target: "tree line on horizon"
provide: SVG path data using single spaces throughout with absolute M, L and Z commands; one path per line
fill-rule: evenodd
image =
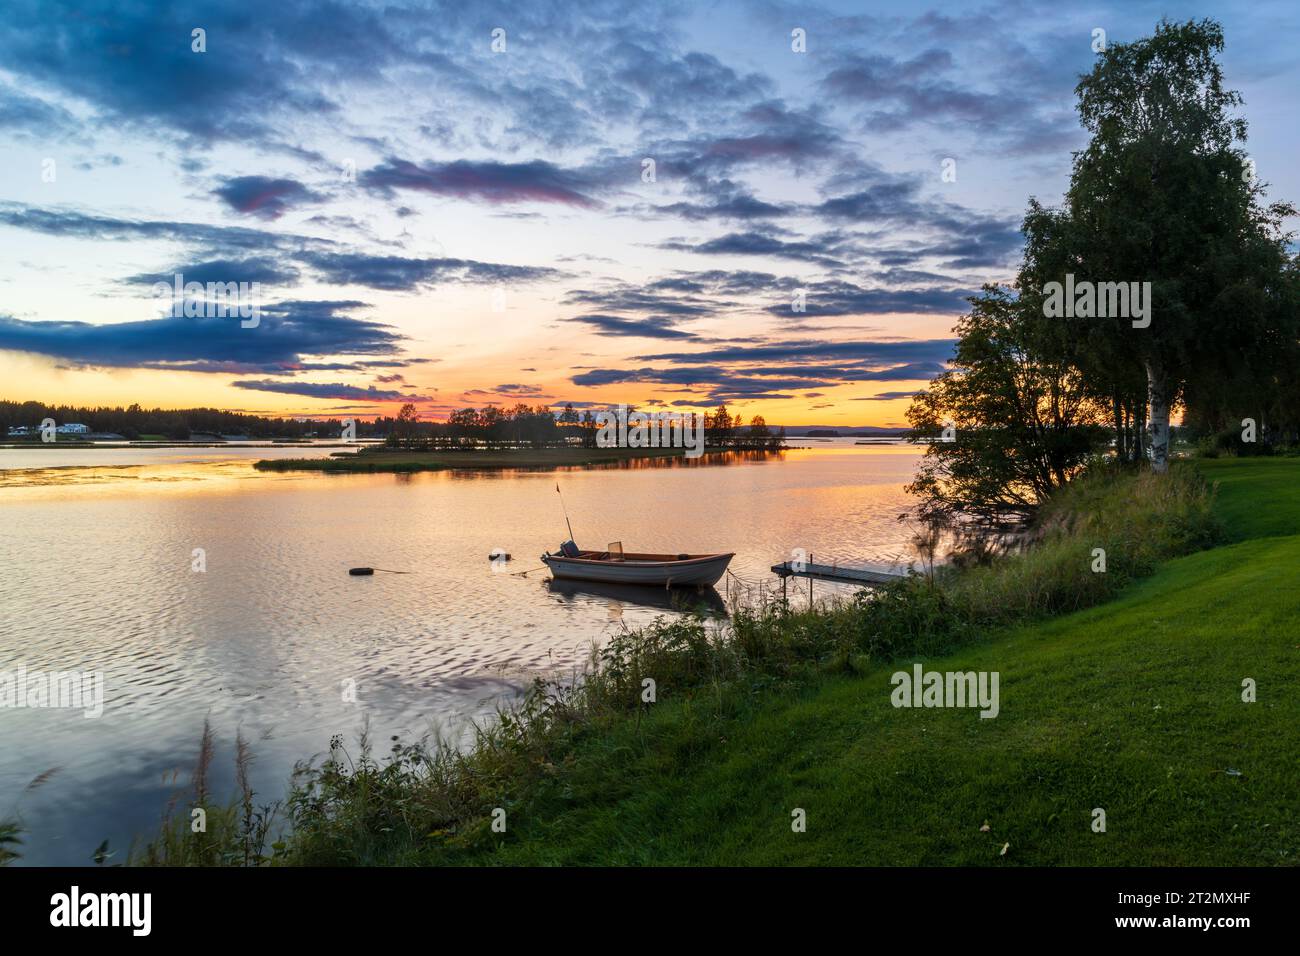
M 58 424 L 78 423 L 88 426 L 93 433 L 118 435 L 130 441 L 146 436 L 188 441 L 194 435 L 241 435 L 267 439 L 342 438 L 346 423 L 353 422 L 356 438 L 383 439 L 397 447 L 552 446 L 575 445 L 595 448 L 598 429 L 595 411 L 576 410 L 571 402 L 558 412 L 547 406 L 487 406 L 453 411 L 446 423 L 420 419 L 415 405 L 407 403 L 396 416 L 379 416 L 370 421 L 346 418 L 276 418 L 203 407 L 184 409 L 145 408 L 137 403 L 127 406 L 79 406 L 29 401 L 0 400 L 0 440 L 14 427 L 37 429 L 46 418 Z M 769 429 L 762 416 L 754 416 L 748 424 L 722 405 L 704 416 L 706 442 L 710 447 L 764 449 L 784 448 L 785 429 Z
M 87 425 L 93 433 L 118 435 L 133 441 L 143 436 L 157 436 L 180 441 L 189 440 L 193 434 L 240 435 L 261 438 L 341 438 L 346 419 L 335 418 L 308 420 L 268 417 L 204 407 L 184 409 L 145 408 L 140 405 L 86 407 L 30 401 L 0 400 L 0 438 L 4 437 L 11 427 L 37 428 L 44 419 L 52 419 L 57 424 L 78 423 Z M 378 418 L 373 422 L 355 421 L 356 437 L 381 437 L 389 433 L 393 419 Z
M 410 450 L 525 446 L 533 448 L 576 446 L 587 448 L 596 448 L 600 427 L 597 410 L 577 409 L 568 402 L 558 414 L 549 406 L 530 406 L 521 403 L 511 407 L 486 406 L 453 411 L 446 422 L 421 421 L 413 403 L 403 406 L 388 437 L 389 446 Z M 754 416 L 747 425 L 742 416 L 732 416 L 724 403 L 703 415 L 706 447 L 753 450 L 775 450 L 785 446 L 785 428 L 770 429 L 762 416 Z M 633 415 L 639 410 L 625 405 L 626 414 Z M 616 408 L 603 410 L 616 415 Z
M 1291 203 L 1264 201 L 1265 190 L 1245 149 L 1246 121 L 1232 114 L 1242 98 L 1225 87 L 1218 59 L 1225 41 L 1219 24 L 1209 19 L 1180 23 L 1161 21 L 1152 37 L 1108 47 L 1076 88 L 1080 120 L 1092 139 L 1075 155 L 1064 203 L 1051 209 L 1030 198 L 1022 229 L 1026 240 L 1021 265 L 1012 284 L 986 284 L 956 328 L 958 340 L 951 366 L 915 397 L 908 414 L 914 440 L 927 442 L 927 453 L 909 490 L 922 497 L 921 516 L 1000 524 L 1021 521 L 1090 462 L 1104 460 L 1165 473 L 1171 454 L 1171 418 L 1181 412 L 1184 435 L 1208 448 L 1247 454 L 1269 454 L 1300 442 L 1300 261 L 1284 222 L 1298 213 Z M 1061 309 L 1061 288 L 1079 295 Z M 1144 316 L 1132 307 L 1145 296 Z

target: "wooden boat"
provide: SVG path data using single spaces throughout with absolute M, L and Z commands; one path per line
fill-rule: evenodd
M 555 578 L 599 582 L 611 584 L 630 584 L 660 587 L 686 586 L 707 587 L 714 585 L 724 574 L 734 553 L 703 554 L 667 554 L 623 552 L 619 543 L 612 544 L 606 551 L 579 550 L 571 540 L 562 544 L 560 554 L 545 553 L 541 559 Z

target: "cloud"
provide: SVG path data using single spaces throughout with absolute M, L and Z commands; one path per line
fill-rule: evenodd
M 255 175 L 227 178 L 212 192 L 236 211 L 272 220 L 277 219 L 294 206 L 321 201 L 323 197 L 296 180 L 284 178 L 273 178 Z
M 230 383 L 233 387 L 274 393 L 306 396 L 319 399 L 342 400 L 368 400 L 374 402 L 407 402 L 428 401 L 426 397 L 394 391 L 377 389 L 373 386 L 364 387 L 340 383 L 316 383 L 296 381 L 256 380 L 238 380 Z
M 852 360 L 880 365 L 905 363 L 942 362 L 952 357 L 955 343 L 951 338 L 925 340 L 865 341 L 793 341 L 754 346 L 724 346 L 693 353 L 679 352 L 637 356 L 640 361 L 666 361 L 675 363 L 732 362 L 770 363 L 774 361 L 807 360 Z
M 547 267 L 528 267 L 450 258 L 411 258 L 355 252 L 305 251 L 297 259 L 313 270 L 325 281 L 342 285 L 358 285 L 380 290 L 407 291 L 442 282 L 493 283 L 498 282 L 530 282 L 564 275 L 558 270 Z
M 914 396 L 920 394 L 920 390 L 913 390 L 911 391 L 891 391 L 883 392 L 873 396 L 854 398 L 853 401 L 868 401 L 872 402 L 885 401 L 891 401 Z
M 975 295 L 977 290 L 962 288 L 864 288 L 848 282 L 827 281 L 808 283 L 802 286 L 805 296 L 806 316 L 835 316 L 869 314 L 881 315 L 898 313 L 917 314 L 960 314 L 968 309 L 967 297 Z M 767 307 L 768 313 L 785 318 L 794 317 L 790 302 Z
M 1000 76 L 993 88 L 981 89 L 971 81 L 970 69 L 958 65 L 949 49 L 929 48 L 907 59 L 882 54 L 842 53 L 820 83 L 823 93 L 841 103 L 858 106 L 863 130 L 876 134 L 901 132 L 923 124 L 948 129 L 956 128 L 988 141 L 1013 144 L 1018 151 L 1033 151 L 1038 148 L 1056 148 L 1078 131 L 1070 112 L 1059 108 L 1057 99 L 1026 94 L 1023 84 Z M 1061 92 L 1067 95 L 1072 83 L 1063 85 Z
M 594 329 L 597 335 L 676 339 L 696 339 L 696 335 L 688 331 L 675 328 L 669 324 L 661 317 L 653 317 L 634 319 L 602 314 L 591 314 L 561 320 L 566 322 L 584 324 Z
M 210 253 L 236 257 L 253 252 L 330 247 L 336 245 L 331 241 L 312 237 L 245 227 L 223 226 L 164 219 L 156 220 L 128 219 L 54 207 L 38 207 L 12 202 L 0 202 L 0 224 L 58 237 L 88 240 L 120 241 L 141 240 L 170 241 L 203 248 Z
M 279 142 L 281 117 L 337 114 L 340 103 L 323 91 L 334 77 L 372 78 L 380 66 L 406 54 L 390 36 L 378 12 L 341 3 L 328 6 L 329 29 L 319 28 L 324 11 L 316 5 L 298 2 L 216 5 L 193 3 L 123 5 L 109 0 L 79 0 L 67 10 L 54 9 L 46 0 L 8 0 L 5 10 L 5 28 L 0 30 L 0 62 L 18 74 L 91 104 L 106 119 L 149 130 L 177 130 L 197 142 L 236 141 L 242 144 Z M 206 31 L 207 53 L 193 52 L 190 32 L 199 25 Z
M 158 282 L 173 284 L 177 275 L 182 276 L 185 283 L 195 282 L 202 283 L 262 283 L 270 285 L 287 285 L 297 281 L 299 274 L 298 270 L 271 257 L 252 257 L 243 259 L 222 259 L 177 266 L 170 271 L 138 274 L 121 280 L 125 283 L 152 285 Z
M 679 251 L 686 251 L 707 255 L 763 256 L 792 259 L 828 266 L 839 266 L 844 263 L 832 254 L 835 250 L 833 242 L 815 239 L 785 240 L 769 232 L 752 230 L 744 232 L 734 232 L 712 239 L 700 242 L 672 240 L 661 243 L 658 248 Z
M 9 85 L 0 85 L 0 130 L 46 139 L 61 139 L 78 131 L 80 125 L 75 117 L 63 107 L 29 95 Z
M 256 328 L 243 328 L 238 318 L 200 318 L 170 317 L 100 325 L 79 321 L 28 321 L 0 316 L 0 349 L 41 354 L 84 366 L 170 369 L 201 372 L 279 372 L 302 365 L 305 356 L 340 355 L 391 355 L 398 352 L 403 337 L 379 322 L 355 318 L 343 313 L 367 307 L 364 303 L 352 301 L 288 301 L 261 306 L 260 321 Z
M 582 369 L 570 378 L 574 385 L 590 387 L 633 384 L 686 387 L 703 392 L 709 402 L 785 398 L 797 391 L 813 397 L 807 390 L 861 382 L 927 381 L 944 370 L 946 360 L 953 354 L 954 340 L 942 340 L 845 342 L 786 342 L 755 346 L 727 346 L 699 351 L 637 356 L 631 361 L 669 363 L 665 365 L 618 368 Z
M 582 192 L 587 186 L 577 174 L 540 159 L 523 163 L 460 160 L 443 163 L 429 163 L 422 166 L 406 160 L 391 157 L 383 163 L 363 173 L 359 179 L 362 185 L 384 195 L 390 195 L 397 190 L 410 190 L 438 196 L 480 201 L 496 204 L 525 203 L 555 203 L 592 209 L 601 203 Z

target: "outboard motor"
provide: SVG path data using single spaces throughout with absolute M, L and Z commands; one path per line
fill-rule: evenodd
M 567 540 L 560 545 L 560 552 L 564 557 L 573 558 L 577 558 L 581 556 L 581 551 L 572 540 Z

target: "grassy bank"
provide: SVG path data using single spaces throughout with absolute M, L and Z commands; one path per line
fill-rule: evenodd
M 334 473 L 394 472 L 401 473 L 458 469 L 501 469 L 522 468 L 546 470 L 570 467 L 617 466 L 635 466 L 638 462 L 667 463 L 672 459 L 685 459 L 684 448 L 639 449 L 619 448 L 570 448 L 415 451 L 392 450 L 385 448 L 365 449 L 356 453 L 336 454 L 326 458 L 258 460 L 253 467 L 266 471 L 320 471 Z M 732 454 L 762 455 L 766 452 L 738 452 L 716 448 L 706 450 L 696 461 Z
M 605 648 L 581 688 L 539 684 L 521 708 L 480 731 L 476 745 L 461 751 L 399 746 L 380 758 L 339 744 L 330 762 L 302 773 L 283 811 L 295 830 L 285 842 L 244 852 L 237 814 L 218 815 L 218 829 L 196 838 L 178 827 L 146 851 L 140 862 L 422 863 L 764 864 L 769 863 L 960 864 L 1066 863 L 1119 865 L 1295 863 L 1300 853 L 1300 788 L 1295 771 L 1300 707 L 1291 691 L 1300 675 L 1291 623 L 1299 613 L 1300 505 L 1295 500 L 1300 461 L 1210 462 L 1221 491 L 1212 496 L 1185 465 L 1169 483 L 1136 476 L 1096 475 L 1046 511 L 1035 551 L 951 579 L 900 583 L 879 600 L 796 614 L 771 606 L 739 615 L 724 629 L 685 620 L 626 635 Z M 997 671 L 1001 676 L 1001 713 L 990 721 L 971 709 L 896 709 L 890 704 L 891 673 L 916 661 L 930 670 Z M 1108 550 L 1108 573 L 1078 576 L 1077 559 L 1089 567 L 1094 546 Z M 1242 679 L 1258 681 L 1258 703 L 1241 702 Z M 791 811 L 805 810 L 808 832 L 792 832 Z M 1106 810 L 1107 832 L 1092 832 L 1093 809 Z M 656 703 L 641 701 L 646 677 L 656 681 Z M 493 812 L 504 812 L 505 833 L 492 830 Z M 1226 535 L 1237 543 L 1199 550 Z

